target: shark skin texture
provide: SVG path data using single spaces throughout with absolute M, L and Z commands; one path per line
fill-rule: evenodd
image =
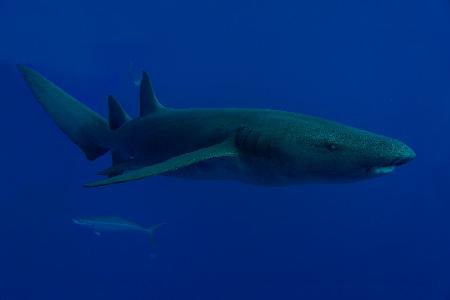
M 147 73 L 143 73 L 140 88 L 140 116 L 133 119 L 126 113 L 114 97 L 108 96 L 109 118 L 106 120 L 35 71 L 25 66 L 17 66 L 35 97 L 56 124 L 84 153 L 90 161 L 108 152 L 112 152 L 112 166 L 98 173 L 107 178 L 85 185 L 89 188 L 138 180 L 157 175 L 177 176 L 190 179 L 213 180 L 237 180 L 245 183 L 269 186 L 282 186 L 309 183 L 324 183 L 349 182 L 377 177 L 391 172 L 414 159 L 416 155 L 412 149 L 398 140 L 316 117 L 289 112 L 266 109 L 243 109 L 225 108 L 179 109 L 167 108 L 160 104 L 155 95 Z

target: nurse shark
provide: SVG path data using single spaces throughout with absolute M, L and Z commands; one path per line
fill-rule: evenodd
M 236 180 L 246 183 L 269 186 L 283 186 L 307 183 L 348 182 L 371 178 L 390 173 L 397 167 L 406 164 L 417 156 L 412 149 L 398 140 L 312 116 L 282 111 L 263 109 L 210 108 L 198 109 L 175 109 L 162 106 L 155 95 L 147 73 L 143 73 L 140 85 L 140 115 L 132 120 L 112 95 L 108 97 L 109 116 L 106 120 L 34 70 L 22 65 L 18 67 L 34 96 L 57 125 L 84 153 L 88 160 L 93 160 L 111 151 L 112 156 L 112 166 L 98 173 L 106 178 L 84 185 L 88 187 L 96 187 L 142 179 L 157 175 L 177 176 L 192 179 Z

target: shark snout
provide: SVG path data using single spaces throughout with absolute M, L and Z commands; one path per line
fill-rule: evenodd
M 398 142 L 394 152 L 387 157 L 390 157 L 386 162 L 380 165 L 370 168 L 370 172 L 376 175 L 381 175 L 390 173 L 396 169 L 396 167 L 403 165 L 408 163 L 416 158 L 416 154 L 414 150 L 405 144 Z
M 416 154 L 414 150 L 408 146 L 404 144 L 402 144 L 401 151 L 399 151 L 399 152 L 394 160 L 393 159 L 392 165 L 394 166 L 398 166 L 403 165 L 415 159 L 416 158 Z

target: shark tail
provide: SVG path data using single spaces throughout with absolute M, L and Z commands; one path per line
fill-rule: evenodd
M 56 124 L 84 153 L 89 160 L 94 160 L 109 151 L 111 147 L 112 130 L 110 130 L 108 122 L 99 115 L 77 100 L 35 71 L 20 64 L 18 68 L 27 84 L 35 97 Z
M 153 235 L 156 229 L 157 229 L 167 224 L 168 223 L 162 222 L 164 223 L 160 223 L 149 227 L 144 230 L 148 233 L 148 234 Z
M 168 224 L 163 222 L 149 227 L 145 229 L 145 231 L 147 234 L 150 240 L 151 245 L 153 245 L 155 244 L 155 240 L 154 235 L 156 229 L 158 229 L 164 225 Z

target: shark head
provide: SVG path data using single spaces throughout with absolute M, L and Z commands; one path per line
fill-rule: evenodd
M 310 127 L 309 131 L 316 134 L 307 134 L 303 132 L 292 140 L 285 140 L 291 150 L 287 151 L 287 158 L 292 160 L 293 174 L 297 168 L 300 174 L 304 174 L 305 168 L 313 177 L 325 181 L 351 181 L 365 179 L 388 174 L 395 170 L 396 168 L 409 162 L 416 157 L 415 152 L 407 145 L 395 139 L 360 130 L 332 122 L 320 120 L 317 124 Z
M 274 131 L 272 137 L 265 137 L 269 144 L 264 146 L 264 138 L 260 137 L 258 143 L 265 152 L 262 156 L 266 161 L 265 168 L 267 172 L 263 176 L 270 181 L 286 184 L 298 183 L 307 181 L 314 182 L 340 182 L 362 180 L 391 173 L 398 167 L 412 161 L 416 156 L 415 152 L 405 144 L 395 139 L 372 133 L 318 118 L 302 116 L 297 119 L 291 118 L 282 131 Z M 259 164 L 258 172 L 262 173 L 261 164 Z
M 327 161 L 332 166 L 328 169 L 318 168 L 318 174 L 326 180 L 357 180 L 371 178 L 389 174 L 399 167 L 413 160 L 416 156 L 415 152 L 407 145 L 395 139 L 359 130 L 346 128 L 345 134 L 333 135 L 334 139 L 324 139 L 322 146 L 328 151 L 319 151 L 320 154 L 315 157 L 320 161 Z

